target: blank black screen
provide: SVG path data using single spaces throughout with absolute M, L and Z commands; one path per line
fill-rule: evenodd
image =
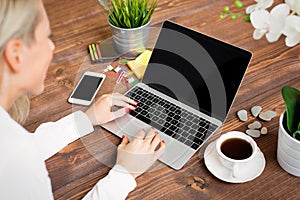
M 143 83 L 167 95 L 209 115 L 224 121 L 238 89 L 251 58 L 252 54 L 247 51 L 223 42 L 208 36 L 183 27 L 166 20 L 163 25 L 148 65 L 143 79 Z
M 102 81 L 103 78 L 102 77 L 98 77 L 86 75 L 84 75 L 84 76 L 79 84 L 77 88 L 71 97 L 73 98 L 80 99 L 84 100 L 89 101 L 91 100 L 98 87 Z

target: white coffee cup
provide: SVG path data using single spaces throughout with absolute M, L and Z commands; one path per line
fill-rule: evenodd
M 222 135 L 217 139 L 216 144 L 216 148 L 218 155 L 220 161 L 226 168 L 231 169 L 233 178 L 237 178 L 242 175 L 239 170 L 247 166 L 253 159 L 257 155 L 258 149 L 256 142 L 249 136 L 242 132 L 236 131 L 231 131 L 229 132 Z M 225 151 L 226 149 L 230 149 L 230 151 Z M 244 151 L 240 149 L 243 147 Z M 224 148 L 226 147 L 232 147 L 230 148 Z M 252 152 L 250 151 L 252 148 Z M 237 155 L 233 155 L 237 153 Z

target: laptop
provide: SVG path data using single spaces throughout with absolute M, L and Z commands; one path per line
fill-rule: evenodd
M 201 147 L 222 125 L 225 120 L 240 85 L 252 56 L 250 52 L 169 21 L 164 21 L 143 78 L 140 83 L 137 84 L 124 94 L 139 102 L 137 108 L 131 111 L 123 117 L 111 122 L 104 124 L 103 127 L 118 136 L 126 135 L 130 139 L 135 136 L 140 129 L 148 130 L 152 125 L 159 134 L 161 140 L 165 140 L 166 146 L 165 152 L 159 160 L 176 170 L 181 169 L 184 165 Z

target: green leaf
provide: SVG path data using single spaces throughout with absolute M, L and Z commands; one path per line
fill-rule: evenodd
M 296 131 L 293 133 L 293 137 L 298 140 L 300 141 L 300 131 Z
M 292 133 L 296 132 L 299 128 L 300 116 L 300 91 L 294 88 L 289 86 L 286 86 L 282 88 L 282 95 L 286 106 L 287 126 L 289 132 Z

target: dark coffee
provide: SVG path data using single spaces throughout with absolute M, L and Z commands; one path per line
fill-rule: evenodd
M 249 158 L 252 154 L 252 147 L 250 143 L 245 140 L 238 138 L 232 138 L 224 141 L 223 142 L 221 145 L 221 152 L 226 156 L 232 159 L 241 160 Z

